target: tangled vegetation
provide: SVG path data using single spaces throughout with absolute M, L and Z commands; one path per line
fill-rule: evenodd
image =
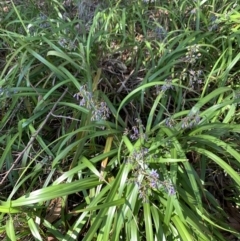
M 240 174 L 240 60 L 240 15 L 238 1 L 221 0 L 197 1 L 177 0 L 173 1 L 163 0 L 102 1 L 72 0 L 59 1 L 11 0 L 0 3 L 0 208 L 0 240 L 21 240 L 104 241 L 115 240 L 220 241 L 240 239 Z

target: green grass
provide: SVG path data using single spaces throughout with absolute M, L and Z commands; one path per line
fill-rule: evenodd
M 89 240 L 111 240 L 224 241 L 239 238 L 240 216 L 239 208 L 240 202 L 240 140 L 239 110 L 240 94 L 240 37 L 240 15 L 238 5 L 226 0 L 196 1 L 101 1 L 101 5 L 95 1 L 31 1 L 4 2 L 0 4 L 0 172 L 0 240 Z

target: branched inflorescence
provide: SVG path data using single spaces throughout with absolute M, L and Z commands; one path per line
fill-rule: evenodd
M 201 120 L 200 115 L 199 117 L 199 113 L 195 113 L 197 114 L 194 114 L 187 116 L 182 120 L 181 124 L 181 128 L 183 129 L 192 128 L 198 124 Z
M 164 83 L 165 81 L 164 85 L 160 86 L 161 85 L 155 85 L 155 92 L 157 96 L 158 94 L 166 92 L 168 90 L 174 90 L 174 86 L 172 84 L 172 79 L 171 78 L 165 79 Z
M 139 192 L 139 196 L 144 202 L 148 202 L 149 200 L 149 196 L 153 194 L 153 190 L 159 190 L 163 188 L 168 194 L 169 195 L 174 195 L 176 192 L 172 183 L 170 180 L 163 180 L 165 181 L 160 180 L 160 177 L 158 171 L 154 169 L 151 169 L 147 164 L 147 160 L 151 157 L 147 148 L 141 148 L 138 150 L 134 150 L 132 154 L 128 159 L 127 162 L 132 164 L 133 165 L 133 169 L 132 170 L 133 177 L 129 180 L 137 185 Z
M 201 118 L 199 114 L 199 112 L 197 112 L 197 113 L 189 115 L 189 116 L 184 117 L 181 121 L 181 129 L 187 129 L 192 128 L 197 125 L 198 125 L 201 120 Z M 165 125 L 170 128 L 172 128 L 178 123 L 175 120 L 170 117 L 165 120 Z
M 165 122 L 166 126 L 170 128 L 175 127 L 173 126 L 177 123 L 176 122 L 173 118 L 170 117 L 166 119 Z
M 194 87 L 199 87 L 203 82 L 203 71 L 200 69 L 197 70 L 191 69 L 187 71 L 185 68 L 181 73 L 180 78 L 183 81 L 187 80 L 189 85 L 191 89 L 198 89 L 196 88 Z
M 219 22 L 220 22 L 216 15 L 215 14 L 211 14 L 210 17 L 210 23 L 208 29 L 210 31 L 217 31 L 219 28 Z
M 108 107 L 106 102 L 102 101 L 99 101 L 95 99 L 92 93 L 86 90 L 86 86 L 81 86 L 81 87 L 78 93 L 73 96 L 78 100 L 80 100 L 79 105 L 84 107 L 91 111 L 92 112 L 91 121 L 95 121 L 106 120 L 110 117 L 110 111 Z
M 158 26 L 157 28 L 156 26 L 155 32 L 156 36 L 159 41 L 164 41 L 164 40 L 167 36 L 167 32 L 162 26 Z
M 186 60 L 188 63 L 192 64 L 196 63 L 196 62 L 201 56 L 201 54 L 199 50 L 199 46 L 196 44 L 192 45 L 187 47 Z
M 129 135 L 131 140 L 136 140 L 140 138 L 143 138 L 145 141 L 147 138 L 147 136 L 145 132 L 144 134 L 145 128 L 143 125 L 141 120 L 137 118 L 135 120 L 137 124 L 137 125 L 132 126 L 132 128 L 130 129 L 126 128 L 124 132 L 124 135 Z
M 172 84 L 172 79 L 166 79 L 165 82 L 167 84 L 162 85 L 161 90 L 164 92 L 170 89 L 174 89 L 174 88 Z

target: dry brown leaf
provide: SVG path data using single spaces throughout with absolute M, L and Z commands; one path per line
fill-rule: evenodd
M 52 223 L 57 220 L 60 216 L 61 215 L 62 203 L 62 198 L 60 197 L 53 199 L 50 203 L 47 209 L 47 213 L 45 218 L 48 222 Z
M 51 237 L 51 236 L 47 238 L 47 241 L 58 241 L 55 237 Z

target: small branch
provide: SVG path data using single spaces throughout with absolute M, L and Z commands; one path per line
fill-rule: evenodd
M 52 116 L 58 118 L 69 119 L 74 121 L 78 121 L 79 123 L 80 120 L 75 118 L 69 117 L 71 116 L 56 115 L 52 113 L 51 114 Z
M 52 114 L 52 112 L 56 109 L 57 105 L 62 99 L 67 92 L 68 90 L 68 88 L 66 88 L 62 95 L 60 97 L 54 105 L 51 110 L 48 114 L 45 119 L 41 124 L 34 134 L 32 136 L 29 141 L 27 145 L 23 150 L 18 156 L 14 162 L 11 167 L 5 174 L 3 178 L 0 183 L 0 187 L 3 184 L 9 174 L 12 170 L 17 164 L 21 158 L 22 156 L 32 144 L 36 138 L 39 133 L 47 122 L 49 118 Z

